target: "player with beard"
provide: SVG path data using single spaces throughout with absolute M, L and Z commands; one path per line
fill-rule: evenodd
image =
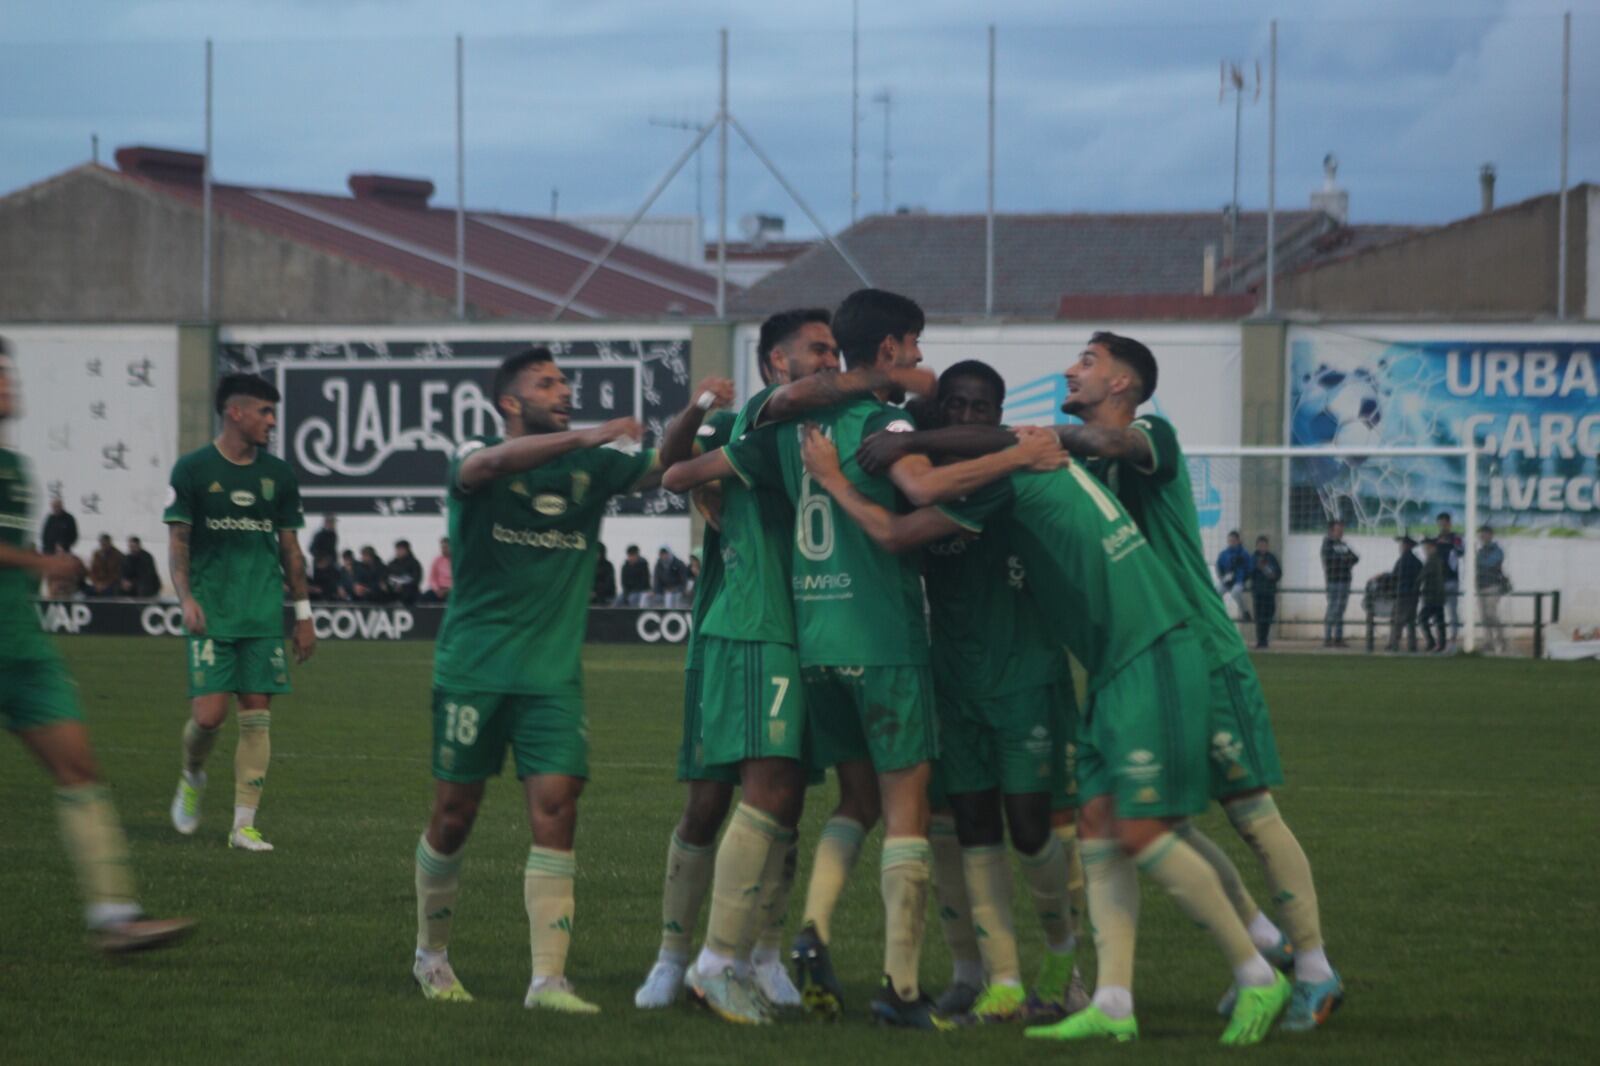
M 603 513 L 610 498 L 650 487 L 660 480 L 654 451 L 627 452 L 603 445 L 643 434 L 637 421 L 622 417 L 582 431 L 569 429 L 573 391 L 548 348 L 533 348 L 507 358 L 495 374 L 492 395 L 506 434 L 468 439 L 456 449 L 448 475 L 448 527 L 453 550 L 454 585 L 435 651 L 433 705 L 433 810 L 416 850 L 417 949 L 412 973 L 429 1000 L 471 1001 L 447 957 L 464 848 L 482 802 L 487 778 L 499 773 L 509 746 L 525 796 L 532 841 L 524 866 L 524 900 L 530 929 L 532 976 L 524 1006 L 574 1014 L 596 1014 L 600 1008 L 578 997 L 564 972 L 574 919 L 576 806 L 588 776 L 588 737 L 580 660 Z

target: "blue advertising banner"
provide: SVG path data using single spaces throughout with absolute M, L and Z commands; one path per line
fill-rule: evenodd
M 1398 447 L 1475 445 L 1480 449 L 1478 514 L 1499 533 L 1600 538 L 1600 340 L 1540 339 L 1546 327 L 1532 327 L 1533 337 L 1456 340 L 1377 339 L 1315 329 L 1295 329 L 1289 345 L 1289 442 L 1296 446 Z M 1336 516 L 1369 532 L 1391 532 L 1431 525 L 1434 514 L 1445 509 L 1459 516 L 1464 508 L 1464 465 L 1458 458 L 1400 458 L 1377 455 L 1354 459 L 1298 459 L 1290 464 L 1291 509 L 1300 533 Z

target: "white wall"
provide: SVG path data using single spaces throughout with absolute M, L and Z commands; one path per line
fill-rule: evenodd
M 87 562 L 100 532 L 111 533 L 119 550 L 125 550 L 127 535 L 139 535 L 166 582 L 167 531 L 161 521 L 169 472 L 177 457 L 177 329 L 171 326 L 72 326 L 0 325 L 14 352 L 21 395 L 21 413 L 9 428 L 10 444 L 25 455 L 33 467 L 39 524 L 47 511 L 49 488 L 59 487 L 68 511 L 76 516 L 80 539 L 74 551 Z

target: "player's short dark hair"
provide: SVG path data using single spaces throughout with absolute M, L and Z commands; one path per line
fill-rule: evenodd
M 758 364 L 763 375 L 770 375 L 771 354 L 774 349 L 787 343 L 807 324 L 816 323 L 830 325 L 832 316 L 828 310 L 821 308 L 802 308 L 778 312 L 768 317 L 761 325 L 757 348 Z
M 530 367 L 555 361 L 554 353 L 547 347 L 535 346 L 513 354 L 505 358 L 495 372 L 492 387 L 492 401 L 497 405 L 500 397 L 510 392 L 515 382 L 522 372 Z
M 872 365 L 883 340 L 890 337 L 898 339 L 908 334 L 920 333 L 925 327 L 925 316 L 920 306 L 908 297 L 879 289 L 866 288 L 855 291 L 845 298 L 833 315 L 832 328 L 842 357 L 848 370 Z
M 1098 331 L 1092 334 L 1089 344 L 1103 346 L 1115 360 L 1134 372 L 1140 381 L 1142 393 L 1139 399 L 1140 404 L 1148 401 L 1157 389 L 1158 367 L 1155 358 L 1147 346 L 1136 340 L 1107 331 Z
M 281 402 L 281 396 L 278 390 L 272 383 L 257 375 L 246 373 L 234 373 L 223 376 L 216 390 L 215 407 L 218 415 L 222 414 L 230 400 L 240 396 L 267 401 L 275 404 Z
M 961 378 L 975 379 L 982 382 L 994 390 L 997 402 L 1003 403 L 1006 393 L 1006 386 L 1003 377 L 990 365 L 978 360 L 963 360 L 952 365 L 942 372 L 938 380 L 937 397 L 941 403 L 944 398 L 949 384 Z

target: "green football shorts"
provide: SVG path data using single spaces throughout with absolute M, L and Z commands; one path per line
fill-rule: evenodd
M 1211 710 L 1210 725 L 1210 791 L 1213 798 L 1220 800 L 1254 790 L 1282 785 L 1283 777 L 1275 739 L 1266 702 L 1249 656 L 1241 654 L 1232 661 L 1212 671 L 1210 675 Z
M 1055 685 L 1046 685 L 986 698 L 975 698 L 935 688 L 941 749 L 937 774 L 947 795 L 986 792 L 999 788 L 1007 796 L 1052 791 L 1057 746 L 1054 737 L 1059 702 Z
M 677 778 L 680 782 L 697 781 L 710 781 L 732 784 L 740 782 L 737 766 L 709 766 L 705 763 L 702 736 L 702 694 L 703 670 L 699 667 L 686 667 L 685 672 L 685 685 L 683 707 L 683 730 L 677 762 Z
M 869 759 L 879 773 L 904 769 L 939 757 L 939 743 L 931 673 L 927 666 L 814 666 L 803 669 L 804 697 L 813 767 L 827 768 L 846 762 Z
M 83 719 L 75 684 L 61 659 L 51 656 L 34 659 L 0 659 L 0 723 L 10 732 L 19 732 Z
M 190 635 L 186 638 L 188 657 L 190 698 L 220 693 L 237 694 L 286 694 L 291 692 L 284 639 L 280 637 L 217 638 Z
M 512 749 L 518 779 L 540 774 L 555 774 L 588 778 L 588 732 L 582 692 L 545 695 L 461 691 L 433 688 L 433 773 L 437 779 L 464 783 L 481 781 L 501 772 L 507 747 Z
M 708 636 L 702 638 L 705 675 L 700 711 L 703 758 L 707 766 L 734 766 L 747 759 L 764 758 L 802 759 L 806 754 L 806 714 L 798 655 L 792 645 L 736 640 Z
M 1128 662 L 1094 694 L 1077 743 L 1077 777 L 1080 804 L 1103 795 L 1112 795 L 1118 818 L 1166 818 L 1190 816 L 1206 809 L 1210 800 L 1210 780 L 1206 758 L 1210 700 L 1209 664 L 1195 634 L 1185 624 L 1170 631 Z

